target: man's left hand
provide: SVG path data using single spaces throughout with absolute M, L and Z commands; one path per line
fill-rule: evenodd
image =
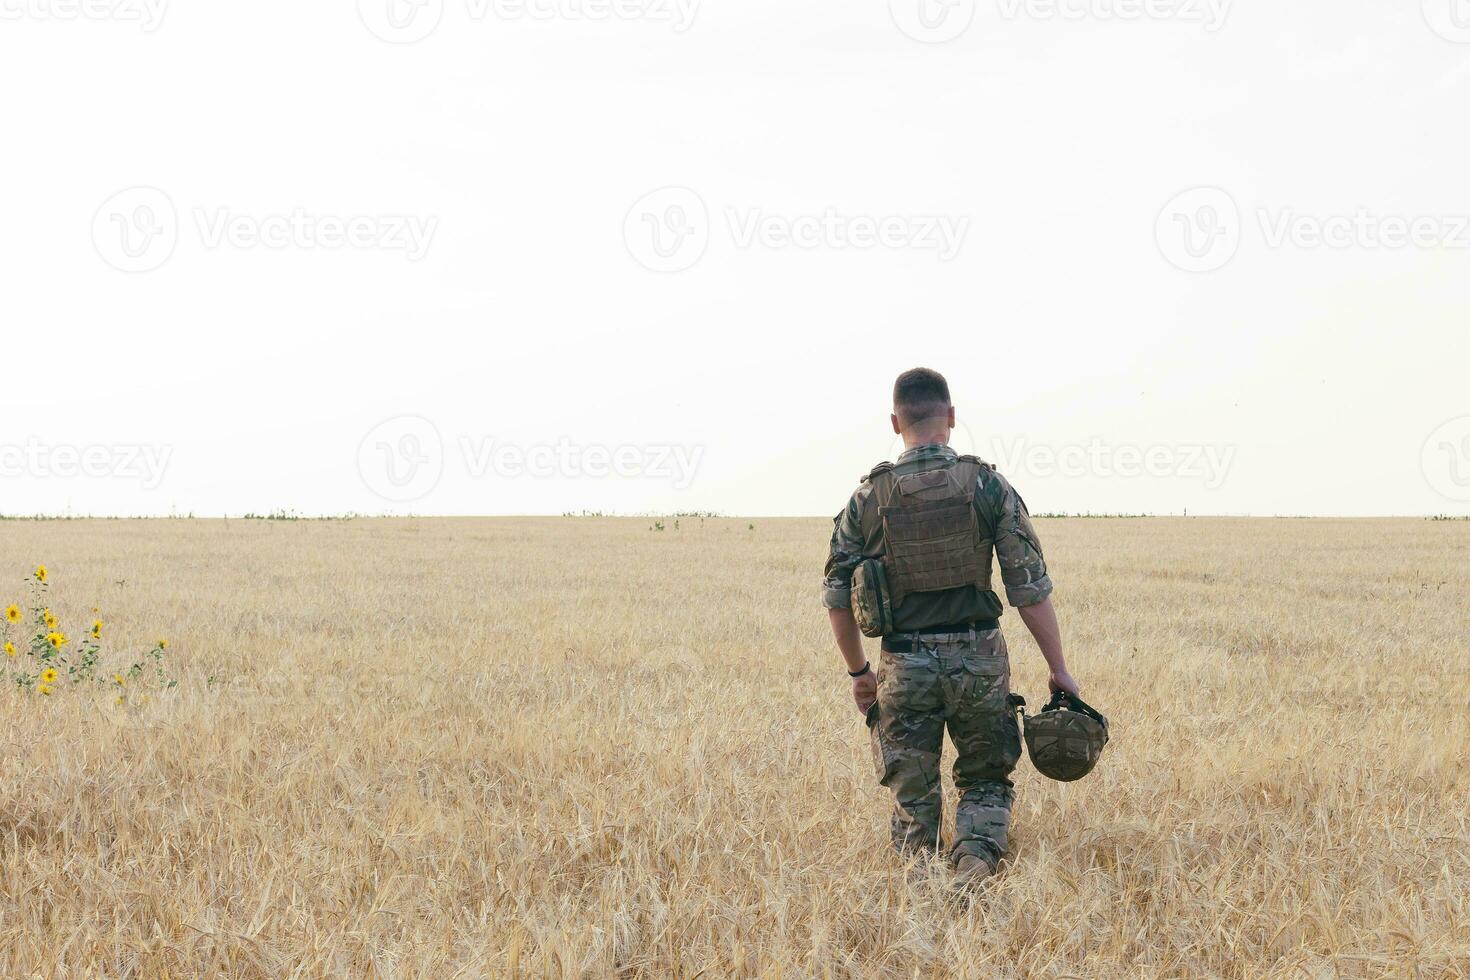
M 1077 683 L 1066 670 L 1054 671 L 1050 674 L 1049 686 L 1052 692 L 1063 691 L 1080 697 L 1080 689 Z

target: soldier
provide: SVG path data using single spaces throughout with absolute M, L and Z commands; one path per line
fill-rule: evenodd
M 947 382 L 941 374 L 921 367 L 901 374 L 894 387 L 892 425 L 906 446 L 896 462 L 874 467 L 836 518 L 825 574 L 823 601 L 850 676 L 857 708 L 869 717 L 882 784 L 895 794 L 891 840 L 900 853 L 937 850 L 941 817 L 940 754 L 946 724 L 957 751 L 953 774 L 959 795 L 955 837 L 949 854 L 962 884 L 974 884 L 994 874 L 1006 850 L 1013 794 L 1010 776 L 1021 753 L 1020 731 L 1009 698 L 1010 665 L 998 619 L 1004 608 L 991 587 L 993 554 L 998 557 L 1005 590 L 1050 666 L 1050 689 L 1080 693 L 1064 662 L 1059 625 L 1050 598 L 1053 587 L 1024 500 L 993 467 L 972 456 L 960 456 L 947 444 L 956 419 Z M 882 636 L 882 654 L 876 676 L 863 652 L 862 635 Z

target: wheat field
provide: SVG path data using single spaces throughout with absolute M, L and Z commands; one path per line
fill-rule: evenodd
M 31 567 L 48 563 L 52 609 L 79 630 L 98 607 L 118 652 L 167 636 L 177 686 L 119 709 L 104 691 L 64 685 L 49 698 L 11 685 L 0 696 L 7 747 L 0 772 L 0 977 L 504 977 L 509 976 L 1438 977 L 1470 975 L 1470 657 L 1470 524 L 1408 520 L 1041 520 L 1074 675 L 1113 722 L 1113 741 L 1094 775 L 1064 787 L 1020 765 L 1011 856 L 1001 875 L 970 896 L 956 895 L 942 862 L 905 865 L 887 848 L 887 808 L 817 595 L 830 523 L 817 520 L 640 519 L 363 519 L 347 521 L 0 522 L 0 605 L 23 599 Z M 1013 613 L 1005 618 L 1018 691 L 1043 695 L 1043 662 Z

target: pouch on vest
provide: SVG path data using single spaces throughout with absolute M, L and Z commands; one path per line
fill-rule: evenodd
M 882 559 L 866 559 L 854 569 L 851 592 L 853 612 L 862 633 L 869 637 L 881 637 L 893 632 L 893 619 L 891 599 Z

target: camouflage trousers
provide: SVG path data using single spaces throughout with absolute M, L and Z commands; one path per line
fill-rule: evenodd
M 1000 629 L 940 634 L 903 634 L 890 638 L 899 649 L 884 648 L 878 671 L 878 702 L 867 714 L 879 780 L 896 796 L 891 825 L 893 844 L 902 852 L 938 849 L 942 807 L 940 773 L 941 748 L 946 725 L 957 752 L 952 773 L 958 794 L 956 832 L 949 856 L 954 860 L 971 853 L 995 865 L 1005 853 L 1014 794 L 1009 777 L 1021 755 L 1020 729 L 1008 700 L 1010 675 L 1008 651 Z

